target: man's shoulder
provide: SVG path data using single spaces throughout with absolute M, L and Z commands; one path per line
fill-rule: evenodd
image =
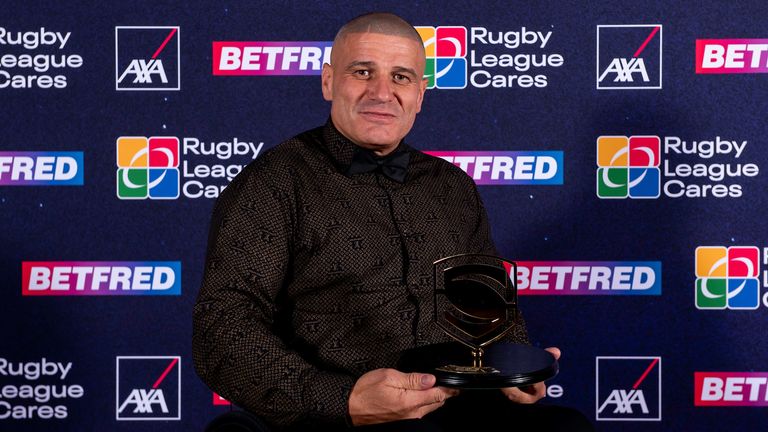
M 306 165 L 307 161 L 318 158 L 321 154 L 320 141 L 322 138 L 322 127 L 306 130 L 267 149 L 257 158 L 249 163 L 245 170 L 253 174 L 259 173 L 270 176 L 277 174 L 276 172 L 293 171 Z
M 317 127 L 300 133 L 280 143 L 269 149 L 264 153 L 263 157 L 267 159 L 280 160 L 289 160 L 292 158 L 309 156 L 320 152 L 319 145 L 322 141 L 323 131 L 323 127 Z
M 274 191 L 283 190 L 290 190 L 293 182 L 311 173 L 315 164 L 311 161 L 320 160 L 321 156 L 320 144 L 318 140 L 322 139 L 322 126 L 302 132 L 266 150 L 255 159 L 246 165 L 237 176 L 229 184 L 222 195 L 230 196 L 261 189 L 265 187 Z

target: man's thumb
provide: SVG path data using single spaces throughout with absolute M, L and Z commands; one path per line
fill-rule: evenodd
M 408 373 L 406 381 L 406 388 L 413 390 L 421 390 L 428 389 L 433 387 L 436 381 L 436 377 L 430 374 L 414 373 Z

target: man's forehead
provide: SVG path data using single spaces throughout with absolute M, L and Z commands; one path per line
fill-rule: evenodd
M 402 60 L 411 59 L 416 62 L 424 61 L 425 56 L 424 53 L 423 44 L 415 42 L 410 38 L 394 35 L 372 32 L 349 32 L 341 40 L 337 40 L 332 51 L 332 60 L 341 56 L 345 57 L 347 61 L 374 61 L 374 59 L 365 59 L 366 56 L 382 50 L 388 56 Z

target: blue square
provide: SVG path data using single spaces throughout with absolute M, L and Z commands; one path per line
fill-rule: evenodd
M 149 169 L 149 197 L 153 199 L 174 199 L 179 197 L 179 174 L 178 169 Z
M 466 87 L 467 83 L 467 68 L 466 59 L 462 58 L 438 58 L 436 61 L 436 65 L 435 80 L 437 88 L 446 89 L 462 89 Z
M 728 291 L 727 295 L 729 308 L 734 309 L 757 309 L 759 306 L 759 293 L 758 280 L 756 279 L 732 278 L 728 280 Z
M 660 172 L 658 168 L 629 168 L 629 196 L 632 198 L 658 198 L 660 194 Z

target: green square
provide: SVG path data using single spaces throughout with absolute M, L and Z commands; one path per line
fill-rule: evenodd
M 435 87 L 435 76 L 436 60 L 433 58 L 426 58 L 426 65 L 425 69 L 424 76 L 428 81 L 427 88 L 430 89 Z
M 597 175 L 597 195 L 601 198 L 626 198 L 628 195 L 628 169 L 624 168 L 598 168 Z
M 696 280 L 696 306 L 700 309 L 725 309 L 727 302 L 727 279 L 723 278 L 709 278 L 703 279 L 701 278 Z M 705 295 L 704 290 L 705 285 L 708 295 Z
M 119 198 L 135 199 L 146 198 L 148 195 L 148 169 L 132 169 L 120 168 L 117 172 L 117 194 Z

